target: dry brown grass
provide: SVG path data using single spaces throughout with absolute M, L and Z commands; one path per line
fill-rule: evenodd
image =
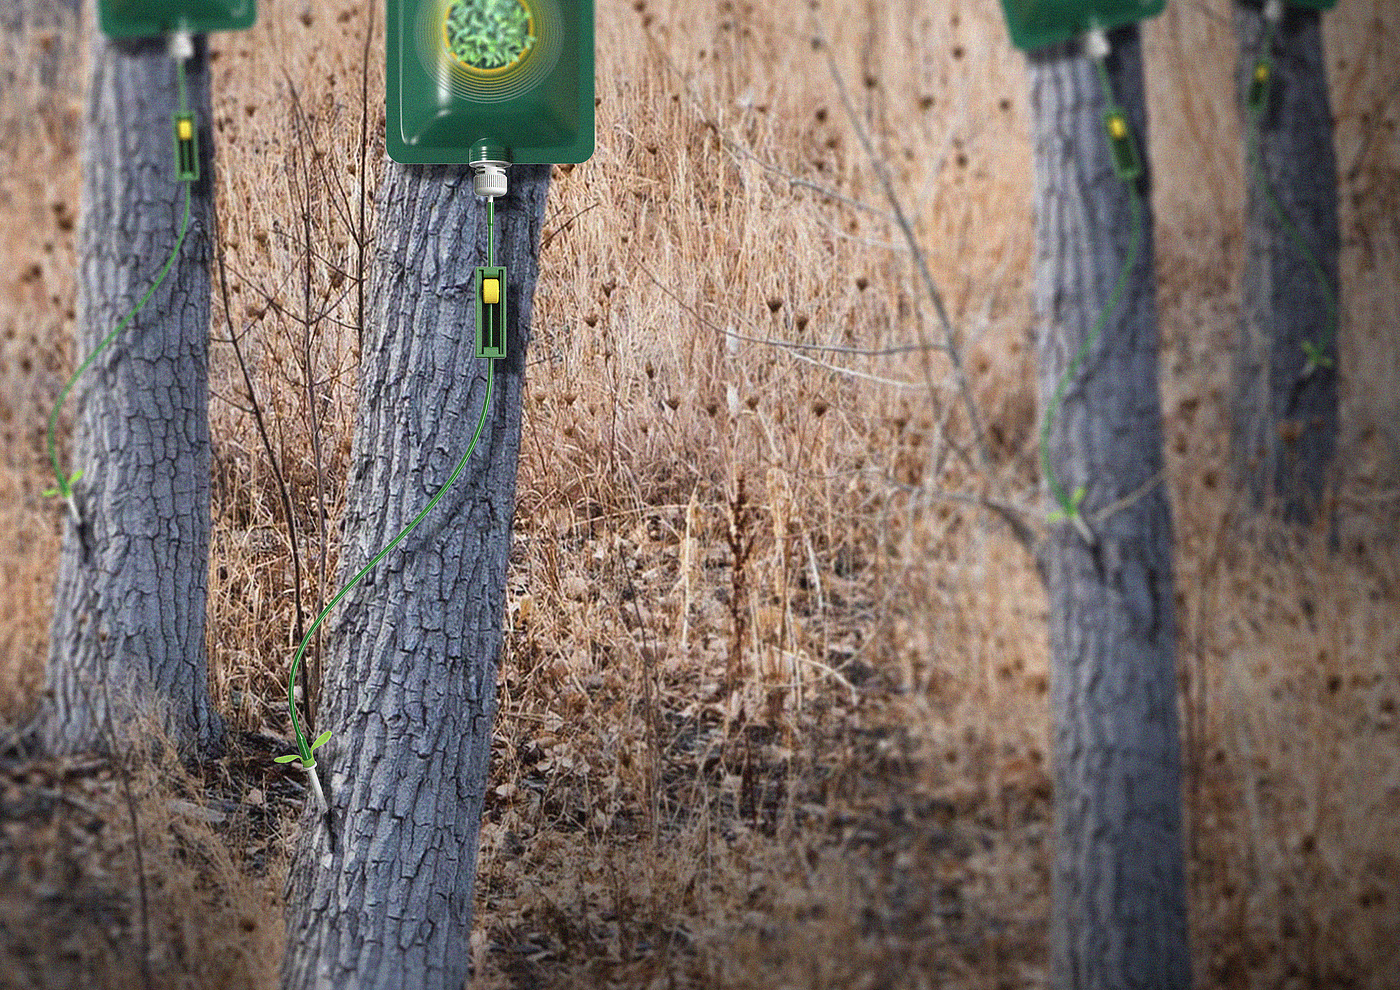
M 494 777 L 486 808 L 474 948 L 478 987 L 1042 987 L 1048 886 L 1044 600 L 1031 561 L 996 519 L 930 493 L 937 487 L 1033 503 L 1035 422 L 1029 296 L 1030 185 L 1024 73 L 991 4 L 935 6 L 907 21 L 898 5 L 832 1 L 818 15 L 861 125 L 885 160 L 960 333 L 992 460 L 980 475 L 944 447 L 970 438 L 946 359 L 808 352 L 823 368 L 760 339 L 879 349 L 941 338 L 932 308 L 813 35 L 811 16 L 748 2 L 599 4 L 598 152 L 552 185 L 531 354 Z M 1239 263 L 1242 148 L 1230 93 L 1233 42 L 1225 2 L 1177 3 L 1147 29 L 1169 469 L 1176 524 L 1195 950 L 1200 986 L 1395 986 L 1400 935 L 1400 767 L 1396 744 L 1400 369 L 1395 338 L 1400 238 L 1396 7 L 1384 0 L 1347 0 L 1326 19 L 1343 188 L 1343 436 L 1334 501 L 1343 546 L 1329 554 L 1319 533 L 1288 549 L 1246 525 L 1224 480 L 1225 389 Z M 267 13 L 255 30 L 214 39 L 220 206 L 234 320 L 295 499 L 308 599 L 335 591 L 323 576 L 313 425 L 322 432 L 324 508 L 335 529 L 354 407 L 356 227 L 340 207 L 357 199 L 363 4 L 315 3 Z M 290 549 L 275 482 L 226 341 L 214 349 L 215 522 L 209 639 L 215 697 L 244 744 L 196 780 L 154 756 L 134 769 L 157 986 L 271 986 L 281 948 L 280 881 L 296 796 L 251 732 L 286 732 L 282 688 L 292 621 Z M 58 514 L 44 502 L 43 423 L 70 361 L 77 102 L 21 87 L 6 97 L 0 231 L 7 263 L 0 309 L 0 423 L 8 440 L 0 474 L 0 714 L 20 725 L 41 689 Z M 17 882 L 0 900 L 7 927 L 32 926 L 24 973 L 67 972 L 76 937 L 95 985 L 134 986 L 131 832 L 113 768 L 8 763 L 0 867 Z M 371 133 L 382 133 L 382 65 L 370 67 Z M 303 211 L 312 224 L 311 320 L 305 319 Z M 308 120 L 297 139 L 292 87 Z M 173 798 L 215 809 L 204 822 Z

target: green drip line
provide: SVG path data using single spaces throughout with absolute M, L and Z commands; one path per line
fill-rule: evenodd
M 158 276 L 138 303 L 123 318 L 114 330 L 107 335 L 80 365 L 64 386 L 49 419 L 47 434 L 48 452 L 57 483 L 55 487 L 44 491 L 44 496 L 59 495 L 68 500 L 72 499 L 72 485 L 84 474 L 81 469 L 70 476 L 66 475 L 59 462 L 56 450 L 56 427 L 62 405 L 80 377 L 141 311 L 165 280 L 181 249 L 188 229 L 191 207 L 190 183 L 185 183 L 184 213 L 178 237 Z M 185 72 L 183 62 L 177 60 L 177 77 L 182 111 L 185 106 Z
M 177 74 L 178 84 L 178 100 L 180 112 L 188 112 L 185 71 L 183 59 L 176 59 L 179 70 Z
M 300 759 L 302 769 L 310 770 L 316 766 L 312 752 L 330 738 L 330 731 L 323 732 L 314 743 L 308 745 L 297 716 L 294 692 L 297 672 L 304 654 L 314 633 L 333 608 L 374 568 L 377 563 L 412 532 L 430 512 L 458 477 L 475 449 L 484 427 L 492 396 L 494 361 L 487 361 L 487 387 L 478 424 L 470 444 L 448 479 L 412 521 L 338 592 L 307 630 L 295 654 L 288 681 L 288 701 L 291 720 L 298 748 L 298 753 L 277 757 L 276 762 L 285 763 Z
M 1327 315 L 1322 338 L 1316 341 L 1306 340 L 1301 343 L 1306 361 L 1298 380 L 1304 380 L 1320 367 L 1331 367 L 1334 362 L 1326 353 L 1335 343 L 1337 318 L 1337 300 L 1332 285 L 1319 260 L 1279 200 L 1263 170 L 1261 158 L 1261 118 L 1268 105 L 1267 88 L 1264 96 L 1250 107 L 1248 150 L 1249 165 L 1258 188 L 1262 190 L 1279 225 L 1285 232 L 1307 264 L 1323 294 Z M 1277 30 L 1276 22 L 1268 20 L 1262 48 L 1263 54 L 1255 61 L 1254 72 L 1263 66 L 1267 73 L 1265 87 L 1272 86 L 1272 68 L 1270 57 Z
M 1116 109 L 1116 103 L 1113 93 L 1110 78 L 1106 66 L 1106 59 L 1102 58 L 1093 59 L 1099 81 L 1102 94 L 1109 109 Z
M 1071 495 L 1066 494 L 1055 472 L 1049 456 L 1048 442 L 1055 415 L 1062 405 L 1068 386 L 1095 344 L 1122 298 L 1131 272 L 1136 263 L 1142 237 L 1142 205 L 1134 181 L 1124 182 L 1128 190 L 1132 214 L 1132 232 L 1128 252 L 1119 271 L 1114 289 L 1094 325 L 1061 377 L 1041 428 L 1039 445 L 1042 469 L 1052 496 L 1060 508 L 1050 515 L 1050 522 L 1079 520 L 1079 507 L 1088 491 L 1082 485 Z M 1094 59 L 1104 99 L 1110 109 L 1116 109 L 1109 76 L 1103 59 Z

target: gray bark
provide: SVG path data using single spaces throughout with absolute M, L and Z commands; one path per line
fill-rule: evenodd
M 41 739 L 51 750 L 67 752 L 104 747 L 107 699 L 118 725 L 137 713 L 156 716 L 180 747 L 210 754 L 222 743 L 222 723 L 208 696 L 205 617 L 210 518 L 207 348 L 210 308 L 208 221 L 211 165 L 207 52 L 202 40 L 187 68 L 190 106 L 198 112 L 203 181 L 193 190 L 189 231 L 170 273 L 139 315 L 85 373 L 69 399 L 78 417 L 66 466 L 86 471 L 74 488 L 81 526 L 68 517 L 56 587 L 48 672 L 50 694 L 41 717 Z M 75 366 L 113 329 L 155 281 L 179 235 L 185 191 L 174 179 L 171 112 L 177 107 L 176 68 L 159 41 L 113 43 L 96 33 L 85 118 Z
M 1055 800 L 1051 943 L 1052 985 L 1063 988 L 1187 987 L 1190 983 L 1183 850 L 1175 664 L 1171 521 L 1164 485 L 1152 483 L 1163 467 L 1150 203 L 1142 181 L 1142 243 L 1124 296 L 1067 392 L 1050 437 L 1050 458 L 1065 490 L 1088 489 L 1081 510 L 1096 534 L 1091 545 L 1071 525 L 1054 525 L 1047 540 L 1052 686 L 1051 706 Z M 1036 309 L 1039 328 L 1039 395 L 1043 416 L 1062 375 L 1108 301 L 1129 249 L 1131 208 L 1127 187 L 1112 172 L 1102 120 L 1105 105 L 1092 61 L 1076 45 L 1055 47 L 1031 58 L 1030 73 L 1036 188 Z M 1115 31 L 1109 65 L 1114 92 L 1133 123 L 1139 150 L 1145 150 L 1146 118 L 1138 30 Z M 1129 501 L 1103 518 L 1101 511 L 1123 498 Z
M 1291 234 L 1246 159 L 1246 261 L 1242 289 L 1242 316 L 1234 358 L 1232 450 L 1236 473 L 1257 509 L 1275 498 L 1285 520 L 1304 523 L 1313 517 L 1323 496 L 1336 446 L 1338 423 L 1338 385 L 1335 328 L 1329 324 L 1328 292 Z M 1286 7 L 1273 47 L 1273 80 L 1270 104 L 1258 122 L 1258 162 L 1269 189 L 1322 270 L 1334 301 L 1337 297 L 1339 239 L 1336 160 L 1319 12 Z M 1241 95 L 1247 92 L 1249 75 L 1263 42 L 1264 24 L 1259 8 L 1236 5 L 1235 23 L 1241 46 Z M 1309 367 L 1303 343 L 1324 344 L 1330 366 Z M 1243 108 L 1246 136 L 1254 123 L 1247 107 Z
M 329 821 L 308 811 L 287 885 L 288 937 L 281 984 L 286 988 L 460 990 L 469 973 L 469 942 L 480 823 L 490 755 L 506 576 L 514 511 L 525 349 L 538 270 L 537 251 L 548 183 L 548 166 L 516 166 L 509 170 L 510 194 L 497 204 L 497 262 L 508 269 L 509 359 L 497 362 L 493 395 L 481 440 L 461 476 L 422 524 L 345 599 L 333 619 L 319 721 L 335 735 L 316 755 L 332 812 Z M 382 188 L 369 320 L 361 358 L 359 407 L 344 528 L 341 581 L 347 581 L 425 505 L 471 442 L 485 395 L 486 367 L 475 358 L 473 267 L 486 262 L 485 204 L 473 196 L 470 170 L 464 167 L 408 167 L 390 164 Z

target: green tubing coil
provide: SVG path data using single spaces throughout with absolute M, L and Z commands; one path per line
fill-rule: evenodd
M 1273 75 L 1271 54 L 1277 30 L 1276 22 L 1268 20 L 1261 54 L 1256 60 L 1252 69 L 1247 101 L 1249 110 L 1248 143 L 1247 155 L 1251 172 L 1257 187 L 1262 191 L 1277 222 L 1306 263 L 1323 295 L 1327 315 L 1321 333 L 1317 339 L 1302 341 L 1304 364 L 1299 377 L 1300 381 L 1310 377 L 1317 369 L 1332 367 L 1334 362 L 1328 353 L 1335 341 L 1338 316 L 1336 293 L 1317 256 L 1276 195 L 1263 169 L 1261 151 L 1261 128 L 1263 115 L 1267 111 Z

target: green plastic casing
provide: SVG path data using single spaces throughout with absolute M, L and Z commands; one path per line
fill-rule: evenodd
M 594 0 L 387 0 L 386 103 L 386 147 L 392 160 L 407 164 L 463 164 L 486 160 L 526 164 L 578 163 L 589 159 L 594 149 Z M 458 5 L 500 8 L 501 3 L 518 4 L 528 16 L 530 45 L 512 64 L 483 70 L 468 63 L 448 48 L 448 19 L 461 14 Z
M 1122 110 L 1117 108 L 1112 108 L 1104 113 L 1103 118 L 1105 130 L 1109 144 L 1113 168 L 1119 179 L 1125 182 L 1132 182 L 1142 174 L 1142 164 L 1132 137 L 1132 131 Z
M 1012 43 L 1026 52 L 1074 39 L 1094 27 L 1109 31 L 1157 15 L 1165 9 L 1166 0 L 1001 0 Z
M 188 182 L 196 182 L 199 177 L 197 132 L 195 116 L 192 112 L 178 112 L 172 115 L 174 135 L 175 165 L 175 176 L 177 181 Z M 182 136 L 182 123 L 188 132 L 188 137 Z
M 256 0 L 99 0 L 99 19 L 101 30 L 111 38 L 128 38 L 167 34 L 180 30 L 196 33 L 243 29 L 253 26 L 256 15 Z
M 491 267 L 484 266 L 475 268 L 476 318 L 476 354 L 478 358 L 502 359 L 506 357 L 506 273 L 504 267 Z M 486 303 L 483 293 L 483 281 L 489 278 L 498 280 L 499 295 L 497 303 Z

